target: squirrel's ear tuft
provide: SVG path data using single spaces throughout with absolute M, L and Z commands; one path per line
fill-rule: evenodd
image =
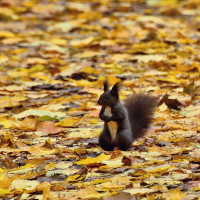
M 104 87 L 104 92 L 109 90 L 109 85 L 107 80 L 106 79 L 103 83 Z
M 121 84 L 122 83 L 118 82 L 116 83 L 115 83 L 111 90 L 111 94 L 117 98 L 118 100 L 119 98 L 119 92 L 121 85 Z

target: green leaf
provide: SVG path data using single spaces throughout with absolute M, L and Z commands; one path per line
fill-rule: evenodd
M 36 116 L 47 116 L 51 118 L 53 118 L 60 119 L 70 117 L 65 114 L 66 113 L 60 112 L 54 112 L 43 110 L 37 110 L 32 109 L 24 111 L 19 114 L 15 115 L 15 118 L 19 119 L 24 118 L 31 115 Z
M 38 117 L 38 121 L 53 121 L 58 120 L 58 118 L 49 116 L 47 115 L 42 116 Z

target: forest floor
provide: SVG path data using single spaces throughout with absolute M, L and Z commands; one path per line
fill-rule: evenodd
M 40 0 L 23 1 L 19 0 L 1 0 L 0 5 L 0 126 L 0 199 L 11 200 L 66 200 L 88 199 L 119 200 L 137 199 L 148 200 L 160 199 L 175 200 L 198 200 L 200 195 L 200 59 L 200 5 L 198 0 L 179 1 L 169 0 L 160 1 L 161 5 L 154 5 L 154 1 L 114 0 Z M 111 85 L 122 79 L 122 88 L 119 94 L 122 100 L 131 93 L 142 91 L 150 92 L 158 98 L 158 105 L 153 123 L 147 135 L 133 143 L 129 151 L 121 151 L 116 149 L 112 152 L 103 151 L 98 144 L 98 139 L 103 123 L 98 116 L 100 107 L 97 103 L 98 97 L 103 91 L 103 82 L 106 77 Z

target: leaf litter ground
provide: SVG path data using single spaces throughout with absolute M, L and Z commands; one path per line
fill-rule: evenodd
M 1 92 L 0 99 L 0 128 L 0 199 L 68 199 L 72 200 L 81 199 L 171 199 L 175 200 L 186 199 L 197 199 L 200 194 L 200 138 L 199 134 L 200 126 L 200 86 L 199 73 L 200 69 L 199 44 L 200 38 L 199 13 L 200 5 L 196 0 L 180 1 L 160 1 L 160 5 L 155 5 L 156 1 L 95 1 L 66 1 L 60 0 L 38 1 L 28 1 L 11 0 L 0 2 L 0 88 Z M 144 91 L 151 91 L 158 99 L 159 105 L 151 128 L 146 136 L 134 142 L 130 150 L 125 152 L 117 150 L 110 152 L 105 152 L 99 148 L 97 139 L 103 124 L 98 117 L 100 107 L 96 103 L 99 96 L 102 92 L 102 83 L 106 75 L 111 85 L 119 80 L 123 80 L 123 87 L 120 95 L 122 99 L 133 92 Z

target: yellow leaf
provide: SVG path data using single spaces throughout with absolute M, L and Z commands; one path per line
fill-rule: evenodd
M 122 61 L 124 60 L 128 60 L 132 57 L 131 56 L 130 54 L 124 54 L 126 53 L 121 54 L 115 53 L 117 54 L 112 54 L 111 59 L 116 62 Z
M 200 191 L 200 186 L 197 186 L 193 188 L 195 189 L 193 190 Z
M 120 184 L 111 182 L 105 182 L 107 183 L 103 183 L 103 187 L 101 187 L 105 190 L 114 190 L 121 189 L 125 188 L 126 185 L 122 185 L 119 183 Z
M 26 100 L 27 98 L 19 94 L 17 95 L 16 95 L 12 97 L 6 96 L 2 96 L 4 97 L 0 98 L 0 108 L 9 107 L 11 107 L 16 106 L 21 104 L 18 102 Z
M 82 197 L 84 199 L 99 199 L 101 196 L 101 194 L 97 192 L 94 186 L 89 186 L 89 187 L 82 190 L 80 190 L 79 195 L 80 193 L 80 197 Z
M 107 164 L 105 166 L 107 169 L 108 167 L 115 168 L 120 167 L 125 163 L 122 163 L 122 157 L 117 158 L 119 159 L 111 160 L 107 160 L 102 162 L 103 164 Z M 102 168 L 104 167 L 103 165 Z
M 46 73 L 34 73 L 30 75 L 32 76 L 31 77 L 37 78 L 41 80 L 48 81 L 52 80 L 47 76 L 46 77 Z
M 92 37 L 87 37 L 89 38 L 81 39 L 75 39 L 70 41 L 70 45 L 73 47 L 80 48 L 80 47 L 84 47 L 91 44 L 94 40 L 96 38 Z
M 49 150 L 48 148 L 36 146 L 33 146 L 29 148 L 28 151 L 29 152 L 32 154 L 47 155 L 55 154 L 57 151 L 56 149 Z
M 164 102 L 163 104 L 159 106 L 160 111 L 166 111 L 168 108 L 166 104 Z
M 57 38 L 53 38 L 51 41 L 52 43 L 63 46 L 66 46 L 67 41 L 65 39 Z
M 85 89 L 88 93 L 97 94 L 95 95 L 100 96 L 103 92 L 103 90 L 102 89 L 98 89 L 89 87 L 86 87 Z M 102 83 L 103 83 L 103 82 L 102 81 Z
M 7 179 L 6 178 L 6 173 L 4 172 L 5 173 L 0 173 L 0 181 Z M 0 169 L 1 170 L 1 167 Z M 0 172 L 1 172 L 2 171 L 0 171 Z
M 168 190 L 168 188 L 164 185 L 159 185 L 161 184 L 153 186 L 150 188 L 156 191 L 165 192 L 169 191 Z
M 5 119 L 1 119 L 0 124 L 4 126 L 4 128 L 8 128 L 12 127 L 14 122 L 11 120 L 10 120 L 3 118 Z
M 85 102 L 83 102 L 79 108 L 76 109 L 78 110 L 85 110 L 89 109 L 88 106 L 88 102 L 86 100 Z
M 9 190 L 3 189 L 0 188 L 0 197 L 4 195 L 10 194 L 11 192 Z
M 132 195 L 137 194 L 145 194 L 154 192 L 154 190 L 153 189 L 145 188 L 133 188 L 131 189 L 127 189 L 122 191 L 125 192 L 132 194 Z
M 84 68 L 83 68 L 82 72 L 90 74 L 94 73 L 95 69 L 92 67 L 86 67 Z
M 73 176 L 68 176 L 66 181 L 68 182 L 73 181 L 79 181 L 83 179 L 84 177 L 85 176 L 77 175 L 71 175 Z
M 144 169 L 147 171 L 151 173 L 160 172 L 164 172 L 172 168 L 176 168 L 175 167 L 174 165 L 163 164 L 165 165 L 156 166 L 152 168 L 151 167 L 148 169 Z
M 56 164 L 54 163 L 50 163 L 45 166 L 45 170 L 51 170 L 55 168 Z
M 121 80 L 115 76 L 109 75 L 108 76 L 108 81 L 110 85 L 113 85 L 117 82 Z
M 194 116 L 199 117 L 200 117 L 200 110 L 197 109 L 197 110 L 192 111 L 186 114 L 184 114 L 188 117 L 196 117 Z
M 101 41 L 100 44 L 102 46 L 112 46 L 116 45 L 116 41 L 108 39 L 105 39 Z
M 74 117 L 71 118 L 68 118 L 64 119 L 57 123 L 55 123 L 55 127 L 56 126 L 71 127 L 75 125 L 73 124 L 76 124 L 78 122 L 78 118 Z
M 151 6 L 162 6 L 171 5 L 175 5 L 179 2 L 176 0 L 147 0 L 147 4 Z
M 93 51 L 88 50 L 86 51 L 82 52 L 84 53 L 78 54 L 75 56 L 78 58 L 83 58 L 81 59 L 86 58 L 91 58 L 95 56 L 99 56 L 104 55 L 103 52 Z
M 89 121 L 91 122 L 89 123 L 93 124 L 97 124 L 98 120 L 97 119 L 93 119 Z
M 12 53 L 16 55 L 27 52 L 29 50 L 21 48 L 18 48 L 12 51 Z
M 61 22 L 57 23 L 54 25 L 49 27 L 48 29 L 49 31 L 56 30 L 60 30 L 64 32 L 68 32 L 72 29 L 80 26 L 81 24 L 79 22 L 75 21 L 71 21 L 67 22 Z
M 0 168 L 0 173 L 4 171 L 4 169 Z
M 7 31 L 0 31 L 0 38 L 6 38 L 15 37 L 15 34 L 11 32 Z M 5 10 L 4 11 L 5 13 Z
M 78 129 L 73 129 L 73 131 L 71 131 L 71 132 L 68 136 L 68 138 L 72 138 L 70 139 L 77 138 L 87 138 L 98 137 L 99 133 L 100 133 L 100 129 L 94 129 L 96 130 L 89 128 L 76 128 Z
M 16 44 L 23 40 L 23 39 L 19 37 L 20 38 L 15 37 L 17 38 L 13 37 L 15 38 L 7 38 L 2 41 L 3 44 L 6 45 Z
M 31 180 L 14 180 L 11 185 L 9 189 L 18 189 L 23 188 L 29 190 L 31 190 L 35 188 L 39 183 L 39 181 Z
M 19 91 L 24 90 L 24 87 L 22 86 L 14 85 L 10 85 L 8 86 L 4 86 L 3 88 L 8 91 Z
M 166 72 L 155 70 L 149 70 L 143 73 L 144 76 L 163 76 L 169 74 Z
M 105 183 L 101 184 L 101 189 L 106 190 L 122 189 L 126 187 L 126 186 L 130 184 L 130 181 L 128 176 L 125 176 L 117 175 L 113 177 L 109 179 L 110 180 Z
M 13 122 L 13 127 L 16 127 L 20 129 L 29 130 L 36 130 L 36 126 L 37 120 L 34 118 L 25 118 L 24 120 L 15 122 L 14 124 Z
M 29 76 L 29 73 L 27 69 L 23 69 L 19 71 L 9 71 L 8 74 L 11 78 L 18 78 L 25 77 Z M 32 84 L 36 85 L 40 84 L 37 82 L 38 83 L 35 82 L 31 82 Z
M 184 198 L 187 193 L 188 192 L 181 192 L 180 189 L 177 188 L 173 190 L 169 190 L 166 194 L 165 192 L 165 199 L 169 200 L 173 199 L 174 200 L 180 200 L 184 199 Z
M 10 186 L 14 179 L 17 179 L 15 177 L 7 178 L 6 177 L 1 181 L 0 182 L 0 189 L 6 189 Z
M 43 188 L 43 196 L 42 200 L 53 199 L 56 197 L 53 198 L 53 197 L 50 191 L 52 190 L 50 190 L 51 184 L 47 182 L 43 182 L 45 183 L 40 183 L 42 184 L 38 185 L 39 190 L 41 188 Z
M 197 67 L 194 65 L 187 65 L 181 64 L 177 64 L 177 66 L 176 66 L 178 70 L 182 71 L 183 72 L 187 72 Z
M 82 66 L 80 65 L 69 65 L 71 66 L 66 66 L 61 68 L 61 72 L 60 75 L 65 76 L 71 76 L 72 74 L 77 72 L 81 70 L 82 68 Z
M 26 165 L 19 168 L 16 168 L 12 170 L 12 173 L 15 174 L 20 174 L 21 172 L 21 174 L 25 173 L 34 169 L 35 165 L 31 164 L 26 164 Z
M 90 87 L 91 86 L 91 82 L 87 80 L 82 79 L 84 80 L 75 81 L 75 83 L 77 86 L 86 87 L 86 86 Z
M 3 55 L 0 55 L 0 64 L 2 64 L 8 61 L 9 60 L 7 56 Z
M 27 64 L 46 64 L 47 62 L 47 60 L 40 58 L 28 58 L 26 61 Z
M 97 163 L 101 163 L 102 161 L 109 160 L 111 156 L 112 155 L 108 155 L 102 154 L 97 157 L 96 158 L 88 157 L 87 158 L 80 161 L 77 161 L 76 164 L 86 164 Z
M 95 186 L 94 185 L 90 185 L 90 186 L 83 189 L 80 188 L 78 191 L 73 191 L 73 199 L 72 197 L 70 198 L 66 198 L 69 199 L 75 200 L 80 199 L 96 199 L 94 200 L 99 199 L 104 197 L 111 196 L 112 194 L 116 194 L 116 192 L 110 192 L 112 191 L 101 193 L 97 192 L 97 190 Z
M 161 61 L 165 59 L 165 56 L 163 55 L 158 54 L 156 55 L 142 55 L 132 56 L 132 59 L 135 59 L 139 61 L 137 62 L 142 62 L 147 63 L 151 61 L 157 61 L 157 62 Z

